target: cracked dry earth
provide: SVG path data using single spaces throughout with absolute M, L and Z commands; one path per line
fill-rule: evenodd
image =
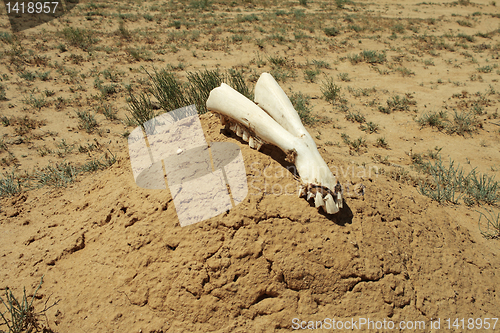
M 56 332 L 291 332 L 293 318 L 310 321 L 327 318 L 346 319 L 364 317 L 376 320 L 423 320 L 428 323 L 432 318 L 476 318 L 497 317 L 500 301 L 497 289 L 499 278 L 498 240 L 483 240 L 476 229 L 476 216 L 459 207 L 443 207 L 420 195 L 414 188 L 375 174 L 360 180 L 366 187 L 366 195 L 347 199 L 342 211 L 332 218 L 319 213 L 317 209 L 295 195 L 275 195 L 272 189 L 295 183 L 282 154 L 266 145 L 259 153 L 232 136 L 221 133 L 215 117 L 203 114 L 202 121 L 208 141 L 228 141 L 240 144 L 248 173 L 249 194 L 244 202 L 227 213 L 181 229 L 169 191 L 141 189 L 135 185 L 125 144 L 117 163 L 109 169 L 84 178 L 66 189 L 58 190 L 43 189 L 24 193 L 14 198 L 2 199 L 0 221 L 0 281 L 19 293 L 24 285 L 30 293 L 44 276 L 35 305 L 37 309 L 58 299 L 58 304 L 47 311 L 47 324 Z M 334 155 L 321 151 L 329 165 L 346 165 Z

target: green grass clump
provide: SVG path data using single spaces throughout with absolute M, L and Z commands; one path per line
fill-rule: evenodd
M 360 137 L 358 139 L 352 140 L 350 138 L 347 134 L 343 133 L 341 135 L 342 140 L 348 145 L 350 149 L 350 153 L 355 152 L 359 154 L 363 152 L 363 148 L 367 148 L 366 140 L 364 138 Z
M 330 64 L 322 60 L 312 60 L 312 64 L 318 68 L 318 69 L 321 68 L 330 69 Z
M 304 71 L 304 79 L 309 82 L 312 83 L 314 83 L 315 80 L 317 75 L 321 72 L 320 71 L 316 69 L 317 70 L 311 70 L 307 69 L 305 70 Z
M 97 112 L 99 112 L 103 114 L 108 120 L 116 120 L 118 119 L 117 114 L 117 110 L 113 108 L 111 104 L 105 104 L 105 103 L 97 107 Z
M 0 101 L 4 101 L 7 100 L 6 93 L 6 89 L 4 85 L 0 84 Z
M 405 96 L 401 97 L 398 95 L 394 96 L 386 101 L 387 105 L 387 107 L 385 107 L 379 106 L 379 111 L 383 113 L 389 114 L 395 111 L 409 111 L 409 107 L 413 105 L 416 105 L 416 102 L 411 94 L 405 94 Z
M 7 32 L 0 32 L 0 41 L 1 41 L 8 44 L 12 44 L 14 40 L 14 36 L 11 33 Z
M 193 9 L 197 9 L 206 10 L 211 6 L 211 2 L 207 0 L 194 0 L 190 2 L 190 6 L 189 7 Z
M 23 288 L 23 295 L 21 300 L 16 299 L 9 287 L 5 288 L 5 300 L 1 296 L 0 299 L 1 303 L 5 306 L 6 310 L 4 313 L 0 311 L 0 315 L 4 322 L 1 324 L 7 326 L 9 333 L 34 332 L 53 332 L 50 329 L 41 327 L 39 323 L 39 317 L 49 309 L 57 304 L 57 301 L 48 307 L 46 306 L 41 311 L 36 312 L 33 305 L 37 293 L 43 282 L 43 276 L 40 282 L 30 299 L 27 297 L 25 288 Z
M 493 71 L 493 67 L 489 65 L 488 65 L 486 66 L 485 66 L 477 68 L 478 71 L 482 73 L 491 73 Z
M 495 205 L 500 199 L 498 192 L 500 185 L 493 177 L 478 172 L 474 169 L 467 174 L 459 165 L 455 166 L 455 162 L 451 160 L 446 166 L 438 155 L 434 162 L 425 161 L 421 154 L 415 154 L 412 158 L 413 163 L 418 170 L 430 176 L 428 180 L 419 184 L 419 191 L 423 194 L 441 203 L 447 202 L 457 204 L 461 198 L 466 205 L 483 204 Z
M 70 183 L 74 182 L 78 174 L 78 169 L 72 165 L 66 162 L 62 162 L 55 165 L 50 165 L 40 170 L 34 171 L 33 178 L 36 184 L 36 187 L 40 188 L 44 186 L 62 187 L 66 187 Z
M 14 175 L 14 171 L 10 174 L 4 174 L 2 178 L 0 180 L 0 197 L 9 196 L 11 196 L 21 192 L 21 183 L 19 179 Z
M 457 23 L 461 26 L 467 27 L 471 27 L 473 26 L 471 22 L 470 21 L 462 20 L 457 20 Z
M 482 235 L 486 238 L 498 238 L 500 235 L 500 213 L 496 214 L 496 215 L 492 212 L 486 209 L 485 212 L 479 212 L 480 214 L 478 225 L 480 231 Z M 481 224 L 481 219 L 484 217 L 487 221 Z M 486 212 L 488 215 L 487 217 Z
M 463 112 L 459 114 L 455 111 L 453 119 L 446 128 L 446 132 L 449 134 L 456 134 L 464 136 L 467 134 L 471 135 L 472 133 L 477 131 L 477 129 L 481 126 L 480 122 L 476 116 L 473 112 Z
M 27 104 L 40 111 L 42 107 L 46 106 L 48 104 L 46 100 L 43 96 L 39 97 L 37 97 L 32 94 L 30 94 L 27 98 L 26 96 L 23 102 Z
M 340 87 L 335 84 L 332 78 L 327 78 L 326 81 L 322 82 L 322 84 L 320 88 L 322 93 L 325 98 L 326 101 L 333 104 L 334 103 L 340 99 Z
M 329 28 L 325 28 L 324 31 L 327 36 L 332 37 L 337 36 L 340 32 L 338 28 L 334 27 L 327 27 Z
M 281 56 L 277 55 L 275 56 L 269 56 L 268 59 L 270 63 L 273 67 L 282 67 L 286 66 L 287 62 L 287 59 Z
M 0 197 L 15 195 L 26 189 L 40 188 L 45 186 L 60 187 L 65 187 L 76 180 L 77 176 L 84 172 L 90 172 L 109 167 L 116 162 L 116 156 L 108 151 L 98 159 L 93 159 L 82 165 L 76 166 L 66 162 L 58 163 L 54 165 L 49 165 L 43 168 L 34 170 L 33 172 L 22 177 L 16 175 L 12 172 L 11 174 L 4 174 L 0 181 Z M 96 148 L 93 144 L 86 147 L 80 146 L 79 151 L 84 152 L 92 151 Z M 68 151 L 74 148 L 66 145 L 64 141 L 58 147 L 70 148 Z
M 444 165 L 441 160 L 436 161 L 435 163 L 425 162 L 420 158 L 414 158 L 412 163 L 416 164 L 428 174 L 430 175 L 431 180 L 427 182 L 421 182 L 419 185 L 419 189 L 420 193 L 431 198 L 432 199 L 441 203 L 448 202 L 457 204 L 464 194 L 465 188 L 465 177 L 462 168 L 454 166 L 454 162 L 451 160 L 448 166 Z
M 290 100 L 295 109 L 299 115 L 299 116 L 303 123 L 308 125 L 312 125 L 318 121 L 318 119 L 311 115 L 310 97 L 299 92 L 300 93 L 295 93 L 290 96 Z
M 184 89 L 181 84 L 173 73 L 165 69 L 158 71 L 155 69 L 154 75 L 146 71 L 150 79 L 151 86 L 150 91 L 160 104 L 161 108 L 169 111 L 177 109 L 181 107 L 189 105 L 189 102 L 184 95 Z M 151 104 L 149 101 L 149 97 L 145 95 L 144 96 L 138 95 L 141 101 L 143 106 L 147 106 Z
M 161 108 L 165 113 L 188 105 L 195 104 L 200 115 L 207 112 L 206 102 L 212 89 L 219 87 L 224 82 L 248 98 L 253 99 L 251 90 L 246 84 L 241 72 L 231 69 L 224 73 L 217 69 L 213 70 L 207 70 L 187 73 L 187 82 L 181 83 L 177 78 L 175 74 L 166 69 L 158 70 L 154 69 L 154 73 L 145 72 L 149 75 L 150 87 L 147 92 L 142 92 L 136 95 L 129 91 L 129 108 L 130 118 L 127 114 L 127 121 L 130 125 L 137 126 L 141 126 L 147 121 L 157 116 L 159 113 L 154 111 L 149 93 L 157 100 Z
M 383 148 L 387 149 L 389 146 L 385 138 L 386 137 L 380 137 L 376 139 L 376 143 L 374 144 L 376 147 Z
M 422 127 L 428 126 L 433 127 L 441 131 L 444 131 L 448 134 L 457 134 L 462 136 L 469 135 L 477 131 L 481 124 L 476 115 L 479 110 L 472 109 L 474 111 L 459 113 L 455 112 L 452 120 L 449 120 L 447 114 L 443 111 L 427 113 L 416 119 L 417 123 Z
M 446 112 L 442 111 L 438 112 L 432 112 L 424 114 L 419 118 L 415 120 L 420 124 L 421 128 L 427 126 L 433 127 L 438 129 L 439 130 L 444 130 L 446 126 L 447 120 L 447 116 Z
M 346 82 L 350 82 L 351 80 L 348 73 L 340 73 L 339 75 L 338 73 L 338 78 L 342 81 Z
M 62 30 L 63 37 L 64 37 L 70 45 L 77 47 L 85 51 L 87 51 L 99 41 L 95 36 L 95 32 L 90 30 L 83 29 L 77 28 L 69 27 Z
M 469 195 L 469 199 L 473 200 L 477 203 L 484 203 L 493 205 L 499 200 L 498 195 L 499 183 L 495 181 L 494 176 L 490 176 L 485 174 L 478 173 L 473 169 L 468 178 L 467 187 L 467 194 Z
M 385 53 L 381 53 L 376 51 L 368 50 L 364 50 L 366 51 L 362 51 L 361 55 L 364 61 L 371 64 L 381 64 L 385 62 L 386 61 L 386 57 Z
M 87 133 L 91 133 L 97 128 L 98 124 L 95 118 L 95 115 L 90 113 L 89 111 L 76 111 L 77 115 L 79 118 L 79 126 L 80 128 L 85 130 Z
M 220 86 L 224 81 L 231 85 L 228 81 L 226 76 L 217 69 L 215 70 L 208 70 L 197 72 L 188 72 L 189 90 L 189 94 L 187 99 L 190 100 L 190 104 L 195 104 L 198 110 L 198 112 L 202 114 L 207 112 L 205 103 L 209 96 L 210 91 Z
M 259 17 L 258 16 L 254 14 L 249 14 L 251 15 L 244 15 L 246 16 L 238 15 L 237 18 L 237 22 L 248 22 L 259 21 Z
M 360 125 L 360 129 L 370 134 L 375 133 L 379 130 L 379 126 L 377 124 L 370 121 L 371 122 L 367 122 L 364 124 Z
M 142 127 L 144 123 L 158 115 L 154 110 L 153 106 L 149 97 L 147 94 L 141 92 L 137 96 L 131 93 L 130 93 L 128 101 L 129 107 L 129 111 L 130 117 L 126 114 L 126 121 L 129 125 L 134 126 L 140 126 Z
M 348 58 L 352 64 L 356 64 L 360 62 L 366 62 L 370 64 L 383 64 L 386 60 L 386 56 L 384 52 L 379 52 L 371 50 L 365 50 L 360 53 L 361 54 L 352 55 L 348 56 Z
M 346 120 L 353 122 L 364 123 L 366 119 L 365 118 L 362 114 L 358 113 L 356 113 L 348 112 L 345 116 Z

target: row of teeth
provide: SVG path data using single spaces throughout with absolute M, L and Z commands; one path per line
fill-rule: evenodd
M 302 186 L 299 191 L 299 197 L 306 196 L 307 201 L 314 199 L 314 203 L 316 208 L 322 207 L 324 211 L 329 214 L 333 214 L 339 211 L 343 207 L 342 192 L 340 191 L 333 193 L 333 196 L 330 192 L 322 193 L 326 191 L 322 191 L 317 188 L 310 185 L 306 186 Z
M 247 128 L 236 122 L 231 120 L 224 116 L 219 114 L 215 113 L 220 120 L 222 125 L 224 125 L 226 129 L 229 129 L 246 142 L 248 142 L 250 147 L 257 150 L 260 150 L 263 144 L 263 143 L 260 139 L 256 137 L 251 135 Z
M 315 207 L 317 208 L 322 207 L 324 211 L 329 214 L 333 214 L 339 211 L 343 207 L 341 190 L 335 191 L 333 195 L 329 192 L 321 190 L 310 184 L 309 185 L 301 187 L 299 191 L 299 197 L 306 196 L 306 200 L 308 201 L 314 198 Z M 259 138 L 251 135 L 247 128 L 229 118 L 217 113 L 213 113 L 220 119 L 222 125 L 224 125 L 226 129 L 229 129 L 246 142 L 248 142 L 251 148 L 258 150 L 262 147 L 263 143 Z

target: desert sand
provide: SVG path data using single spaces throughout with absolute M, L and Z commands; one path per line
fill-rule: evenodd
M 427 177 L 415 168 L 415 157 L 438 152 L 444 162 L 454 161 L 468 172 L 474 169 L 490 176 L 500 177 L 499 89 L 500 5 L 490 1 L 390 1 L 268 1 L 116 2 L 83 0 L 67 15 L 13 35 L 6 15 L 2 15 L 0 29 L 0 80 L 5 95 L 0 104 L 0 159 L 4 178 L 12 174 L 26 185 L 21 192 L 3 196 L 0 201 L 0 297 L 8 286 L 16 296 L 32 293 L 44 277 L 33 306 L 39 311 L 58 301 L 39 318 L 39 325 L 56 332 L 288 332 L 330 318 L 343 321 L 361 320 L 421 323 L 416 332 L 466 331 L 472 317 L 475 331 L 484 331 L 485 318 L 499 318 L 500 240 L 483 236 L 478 226 L 481 211 L 499 212 L 495 204 L 437 202 L 422 194 L 417 183 Z M 250 192 L 242 203 L 226 213 L 187 227 L 180 227 L 170 190 L 145 190 L 134 184 L 126 136 L 135 127 L 127 124 L 129 91 L 136 95 L 146 92 L 153 69 L 171 69 L 183 83 L 189 72 L 215 68 L 240 70 L 251 88 L 261 72 L 272 72 L 289 95 L 299 92 L 310 97 L 311 115 L 320 120 L 306 127 L 316 141 L 320 153 L 344 186 L 365 185 L 365 195 L 346 197 L 343 210 L 328 216 L 289 189 L 297 185 L 282 152 L 267 144 L 258 152 L 224 128 L 212 113 L 199 115 L 207 142 L 233 142 L 241 148 Z M 80 174 L 64 186 L 37 186 L 35 174 L 47 166 L 65 163 L 77 166 L 99 158 L 102 162 L 105 155 L 117 158 L 111 166 Z M 475 122 L 463 132 L 419 124 L 423 116 L 444 111 L 452 125 L 453 115 L 469 111 Z M 338 99 L 330 104 L 323 96 L 322 85 L 330 77 L 340 89 Z M 98 126 L 89 132 L 82 128 L 77 112 L 94 113 Z M 408 99 L 404 109 L 381 112 L 395 96 Z M 379 62 L 355 57 L 367 49 L 385 57 Z M 363 326 L 358 331 L 391 332 L 401 329 Z M 344 140 L 347 134 L 351 140 L 361 138 L 366 143 L 357 149 Z M 370 121 L 378 126 L 374 133 L 363 129 Z M 116 120 L 103 114 L 105 107 L 115 112 Z M 361 122 L 352 121 L 353 114 L 365 117 Z M 440 320 L 441 330 L 430 326 Z M 75 40 L 75 30 L 85 37 Z

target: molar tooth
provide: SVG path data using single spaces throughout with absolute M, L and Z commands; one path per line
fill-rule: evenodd
M 328 193 L 325 197 L 325 202 L 326 212 L 329 214 L 334 214 L 338 212 L 339 211 L 339 207 L 335 204 L 334 200 L 331 194 Z
M 253 137 L 250 137 L 249 140 L 249 146 L 254 149 L 256 148 L 256 146 L 255 141 Z
M 237 126 L 239 126 L 235 123 L 231 123 L 230 126 L 230 130 L 234 132 L 236 132 Z
M 315 207 L 319 207 L 323 205 L 324 205 L 324 201 L 320 192 L 319 190 L 316 194 L 315 201 Z
M 236 130 L 236 132 L 237 136 L 242 137 L 243 133 L 243 131 L 240 125 L 237 125 Z
M 307 197 L 307 201 L 308 201 L 312 198 L 316 196 L 311 192 L 308 192 Z
M 248 142 L 249 138 L 249 134 L 248 131 L 244 130 L 243 131 L 242 139 L 247 142 Z
M 341 192 L 338 192 L 337 195 L 337 204 L 338 208 L 343 208 L 343 202 L 341 194 Z
M 258 152 L 261 148 L 263 144 L 261 142 L 257 142 L 256 145 L 256 150 L 258 150 Z

